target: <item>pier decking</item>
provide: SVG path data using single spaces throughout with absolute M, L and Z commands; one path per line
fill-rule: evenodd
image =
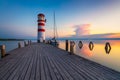
M 45 44 L 41 43 L 36 43 L 25 47 L 16 49 L 9 52 L 11 54 L 6 57 L 0 60 L 0 80 L 120 80 L 120 73 L 103 66 L 85 59 L 81 57 L 79 57 L 75 55 L 69 55 L 69 53 L 63 50 L 57 48 L 50 45 Z

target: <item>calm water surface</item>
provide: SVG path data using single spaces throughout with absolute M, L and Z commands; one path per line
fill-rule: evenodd
M 83 57 L 98 63 L 113 69 L 119 71 L 120 73 L 120 40 L 108 40 L 110 41 L 106 40 L 108 41 L 104 40 L 93 40 L 92 42 L 94 43 L 94 47 L 92 51 L 91 52 L 88 46 L 90 41 L 86 40 L 80 40 L 83 42 L 83 46 L 81 50 L 78 46 L 79 40 L 76 40 L 75 42 L 76 44 L 74 48 L 74 50 L 75 54 Z M 105 43 L 108 42 L 109 42 L 111 46 L 111 50 L 109 54 L 106 54 L 105 49 Z M 60 43 L 59 47 L 63 49 L 65 49 L 65 41 L 60 41 Z

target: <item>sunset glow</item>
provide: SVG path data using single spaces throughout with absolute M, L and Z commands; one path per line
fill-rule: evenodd
M 89 35 L 104 34 L 116 33 L 113 35 L 106 36 L 109 38 L 109 37 L 116 38 L 120 37 L 119 33 L 120 33 L 120 9 L 120 1 L 118 0 L 76 0 L 78 1 L 70 0 L 53 0 L 52 2 L 48 0 L 38 0 L 34 1 L 30 0 L 31 1 L 23 0 L 0 0 L 0 16 L 1 14 L 0 23 L 0 37 L 4 38 L 36 38 L 37 34 L 37 14 L 40 13 L 44 13 L 46 17 L 47 20 L 45 28 L 46 28 L 46 36 L 48 37 L 52 37 L 53 35 L 53 13 L 55 10 L 56 14 L 56 24 L 58 29 L 58 33 L 59 37 L 68 37 L 72 35 L 74 36 L 76 35 L 74 26 L 84 24 L 90 24 L 89 30 L 86 31 L 89 32 Z M 80 35 L 88 35 L 81 32 L 80 31 Z M 20 36 L 18 37 L 18 35 L 22 35 Z M 86 30 L 85 27 L 84 30 Z

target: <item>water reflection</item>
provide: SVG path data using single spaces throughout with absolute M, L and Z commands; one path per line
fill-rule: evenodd
M 92 51 L 94 47 L 94 46 L 93 42 L 90 42 L 89 45 L 89 49 Z
M 79 49 L 76 45 L 76 50 L 75 48 L 76 52 L 74 52 L 78 55 L 88 57 L 92 56 L 92 51 L 89 50 L 88 44 L 84 44 L 82 49 Z
M 93 43 L 94 41 L 94 48 L 91 52 L 90 50 L 88 46 L 89 46 L 89 40 L 85 40 L 81 42 L 83 43 L 83 47 L 80 49 L 78 45 L 79 41 L 76 41 L 75 52 L 75 54 L 83 57 L 98 63 L 113 69 L 119 71 L 120 71 L 120 63 L 119 65 L 120 61 L 120 40 L 92 40 Z M 105 46 L 106 42 L 109 42 L 111 47 L 113 48 L 110 50 L 109 56 L 107 53 L 106 55 Z M 60 45 L 60 46 L 63 50 L 64 49 L 65 49 L 64 45 L 65 47 L 65 42 L 61 42 L 63 43 L 61 44 Z M 61 45 L 63 46 L 61 47 Z

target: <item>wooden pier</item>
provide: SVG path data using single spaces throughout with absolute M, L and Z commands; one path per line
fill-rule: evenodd
M 22 48 L 18 48 L 7 53 L 11 54 L 5 57 L 0 60 L 0 80 L 120 80 L 120 73 L 118 72 L 103 66 L 94 62 L 92 62 L 81 57 L 74 55 L 69 55 L 69 53 L 65 51 L 49 45 L 42 43 L 35 43 L 33 44 Z

